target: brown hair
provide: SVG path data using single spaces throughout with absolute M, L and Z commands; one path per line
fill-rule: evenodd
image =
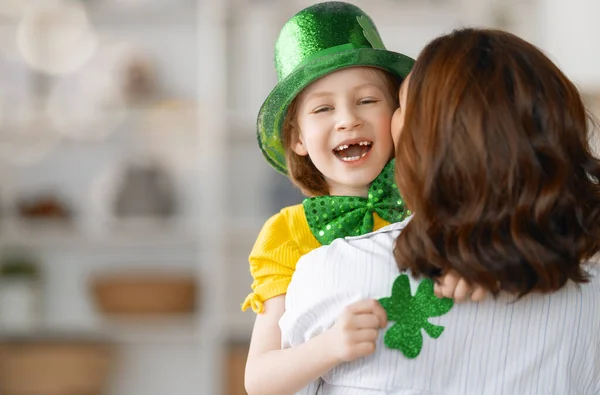
M 600 162 L 592 155 L 588 140 L 590 133 L 587 114 L 578 91 L 571 81 L 535 46 L 509 33 L 492 30 L 462 29 L 432 41 L 421 53 L 410 76 L 404 125 L 398 141 L 396 156 L 396 173 L 398 186 L 414 216 L 396 240 L 395 257 L 400 268 L 432 278 L 452 269 L 472 284 L 477 283 L 494 293 L 505 290 L 522 296 L 530 292 L 551 292 L 559 289 L 569 280 L 579 283 L 588 281 L 580 263 L 595 254 L 600 247 Z
M 323 175 L 314 165 L 308 156 L 301 156 L 295 153 L 292 148 L 293 144 L 298 138 L 300 131 L 297 122 L 297 96 L 288 107 L 282 130 L 288 173 L 289 177 L 293 184 L 299 188 L 305 196 L 321 196 L 329 194 L 329 187 Z M 389 73 L 379 69 L 370 68 L 383 78 L 391 98 L 397 106 L 397 93 L 401 81 Z

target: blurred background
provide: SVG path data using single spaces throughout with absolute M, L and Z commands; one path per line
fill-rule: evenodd
M 263 221 L 283 207 L 301 202 L 303 196 L 264 162 L 256 144 L 254 123 L 259 106 L 276 82 L 272 49 L 280 28 L 289 17 L 314 1 L 289 0 L 0 0 L 0 395 L 144 395 L 243 394 L 243 370 L 254 314 L 240 312 L 240 304 L 251 289 L 247 257 Z M 600 3 L 596 0 L 350 0 L 372 16 L 388 48 L 416 57 L 426 42 L 455 27 L 469 25 L 496 27 L 512 31 L 544 49 L 580 87 L 592 112 L 600 111 L 600 50 L 596 43 L 600 33 Z

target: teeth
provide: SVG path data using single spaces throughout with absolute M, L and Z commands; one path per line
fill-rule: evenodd
M 366 155 L 366 153 L 361 154 L 363 155 L 350 157 L 339 158 L 342 159 L 343 161 L 350 162 L 355 161 L 360 159 Z
M 341 151 L 349 148 L 349 145 L 341 145 L 334 149 L 337 151 Z M 363 146 L 368 146 L 372 145 L 372 142 L 368 141 L 360 141 L 358 144 L 358 145 Z

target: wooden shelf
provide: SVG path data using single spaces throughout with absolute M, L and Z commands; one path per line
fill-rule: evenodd
M 0 224 L 0 243 L 6 246 L 15 246 L 35 248 L 57 248 L 72 249 L 85 248 L 132 247 L 155 246 L 159 247 L 180 246 L 194 246 L 200 241 L 196 232 L 174 223 L 152 220 L 143 220 L 139 221 L 118 221 L 100 230 L 87 230 L 75 224 L 55 221 L 5 221 Z
M 162 344 L 197 343 L 202 331 L 199 330 L 198 319 L 195 315 L 178 317 L 142 318 L 116 317 L 106 318 L 94 324 L 78 326 L 62 327 L 48 327 L 38 328 L 34 330 L 17 332 L 13 331 L 0 331 L 0 341 L 7 341 L 11 342 L 24 341 L 84 342 L 103 342 L 128 345 L 143 344 Z
M 182 343 L 196 343 L 201 335 L 197 317 L 193 316 L 187 316 L 183 317 L 174 317 L 139 319 L 123 318 L 116 318 L 104 319 L 99 325 L 99 331 L 115 341 L 119 343 L 134 344 L 159 343 L 163 344 Z

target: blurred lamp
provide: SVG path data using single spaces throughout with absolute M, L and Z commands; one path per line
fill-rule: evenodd
M 37 3 L 26 10 L 19 24 L 17 31 L 17 43 L 20 53 L 31 68 L 50 74 L 60 74 L 73 72 L 78 69 L 90 59 L 96 50 L 97 40 L 87 17 L 85 9 L 80 3 L 72 1 L 60 1 L 56 0 Z

